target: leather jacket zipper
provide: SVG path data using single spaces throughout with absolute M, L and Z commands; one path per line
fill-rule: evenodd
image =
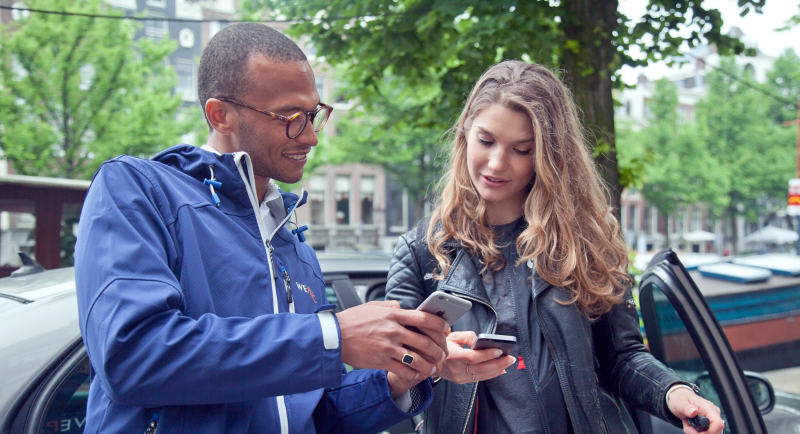
M 469 417 L 474 406 L 476 397 L 478 385 L 476 381 L 473 386 L 472 394 L 468 408 L 468 412 L 465 419 L 461 434 L 465 434 L 468 426 Z M 492 311 L 494 315 L 494 321 L 492 327 L 492 333 L 496 333 L 497 319 L 497 313 L 495 309 L 490 305 L 481 300 L 474 297 L 468 296 L 461 293 L 457 293 L 458 296 L 481 304 L 488 307 Z M 477 414 L 475 423 L 477 424 Z

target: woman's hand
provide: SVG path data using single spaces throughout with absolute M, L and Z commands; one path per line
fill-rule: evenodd
M 681 419 L 683 423 L 683 431 L 688 434 L 698 434 L 698 431 L 691 427 L 686 419 L 699 415 L 709 418 L 710 424 L 707 432 L 713 434 L 722 433 L 724 429 L 724 423 L 721 418 L 721 413 L 719 408 L 709 401 L 695 394 L 693 391 L 686 388 L 678 388 L 669 393 L 668 407 L 672 414 Z
M 447 337 L 448 351 L 449 355 L 442 365 L 441 371 L 438 375 L 445 379 L 459 384 L 463 384 L 491 379 L 505 373 L 505 369 L 515 363 L 516 359 L 511 356 L 502 356 L 502 351 L 498 349 L 490 349 L 480 350 L 464 349 L 463 345 L 471 346 L 478 336 L 473 332 L 453 332 Z

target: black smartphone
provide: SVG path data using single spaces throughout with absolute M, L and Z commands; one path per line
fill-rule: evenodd
M 517 340 L 515 336 L 491 334 L 479 334 L 472 346 L 473 350 L 496 348 L 503 350 L 503 355 L 508 355 L 510 352 L 516 345 Z

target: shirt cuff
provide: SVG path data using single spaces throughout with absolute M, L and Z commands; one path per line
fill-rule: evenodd
M 322 330 L 322 334 L 325 350 L 338 349 L 340 342 L 338 330 L 335 318 L 333 312 L 329 311 L 317 312 Z
M 683 384 L 676 384 L 669 388 L 667 392 L 666 393 L 665 399 L 668 406 L 668 400 L 671 393 L 676 390 L 680 388 L 685 388 L 693 392 L 695 391 L 690 386 Z
M 412 403 L 410 391 L 406 391 L 405 393 L 393 399 L 396 405 L 402 412 L 407 413 L 411 410 Z

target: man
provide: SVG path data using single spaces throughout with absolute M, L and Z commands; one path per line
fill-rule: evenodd
M 178 145 L 148 160 L 124 156 L 106 162 L 94 178 L 83 209 L 76 252 L 76 274 L 82 335 L 95 373 L 90 392 L 85 432 L 244 433 L 377 432 L 420 412 L 431 402 L 432 390 L 428 377 L 438 371 L 446 355 L 447 323 L 434 315 L 399 309 L 397 303 L 383 302 L 365 304 L 334 315 L 325 300 L 324 281 L 313 250 L 284 226 L 306 197 L 280 193 L 270 179 L 292 183 L 301 179 L 307 156 L 332 109 L 320 102 L 310 65 L 298 47 L 279 32 L 259 24 L 239 24 L 224 29 L 211 40 L 200 60 L 199 93 L 211 131 L 204 149 Z M 366 369 L 345 373 L 343 363 Z M 410 332 L 405 326 L 416 326 L 422 333 Z

